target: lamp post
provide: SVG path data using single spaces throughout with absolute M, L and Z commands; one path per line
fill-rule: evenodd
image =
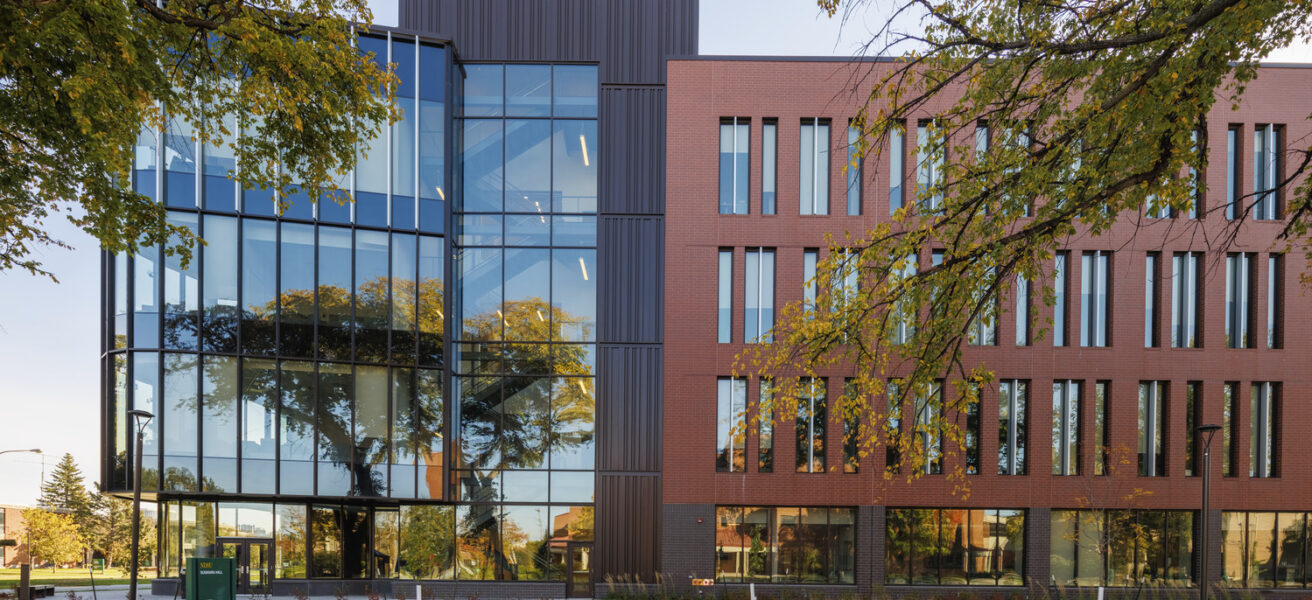
M 135 472 L 134 476 L 133 497 L 130 583 L 128 600 L 138 600 L 137 591 L 139 555 L 141 482 L 142 476 L 142 455 L 144 440 L 144 431 L 146 426 L 153 418 L 153 414 L 144 410 L 134 409 L 126 413 L 136 422 L 137 434 L 135 447 L 134 466 Z
M 1206 600 L 1209 586 L 1209 571 L 1208 567 L 1209 559 L 1208 525 L 1210 509 L 1209 505 L 1210 491 L 1210 446 L 1216 432 L 1220 430 L 1221 426 L 1214 424 L 1204 424 L 1197 428 L 1197 434 L 1205 434 L 1202 486 L 1202 506 L 1201 523 L 1199 528 L 1201 553 L 1200 568 L 1200 600 Z
M 0 455 L 10 453 L 26 452 L 31 453 L 42 454 L 42 449 L 12 449 L 10 450 L 4 450 L 0 451 Z

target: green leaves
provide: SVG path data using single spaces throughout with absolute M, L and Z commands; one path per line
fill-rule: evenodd
M 256 5 L 242 0 L 179 0 L 159 6 L 152 0 L 63 0 L 56 2 L 0 4 L 0 75 L 6 83 L 0 94 L 0 271 L 18 268 L 48 275 L 31 253 L 42 245 L 63 245 L 45 234 L 46 219 L 62 214 L 99 239 L 108 252 L 132 252 L 140 245 L 165 243 L 172 233 L 178 241 L 168 251 L 188 257 L 195 235 L 166 223 L 164 207 L 131 190 L 133 149 L 141 123 L 158 132 L 173 118 L 189 124 L 200 142 L 234 148 L 238 169 L 233 175 L 243 186 L 307 191 L 312 199 L 343 191 L 338 186 L 355 163 L 355 145 L 398 117 L 390 96 L 396 78 L 353 49 L 354 24 L 369 24 L 371 17 L 364 0 L 267 0 Z M 236 115 L 244 137 L 235 145 L 236 133 L 223 123 Z

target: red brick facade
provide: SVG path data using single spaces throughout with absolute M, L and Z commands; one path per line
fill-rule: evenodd
M 1146 508 L 1198 509 L 1202 479 L 1185 476 L 1185 383 L 1202 382 L 1202 423 L 1221 423 L 1224 382 L 1239 382 L 1235 477 L 1221 477 L 1221 436 L 1213 443 L 1213 508 L 1223 510 L 1312 510 L 1312 452 L 1301 444 L 1312 423 L 1307 397 L 1312 394 L 1312 304 L 1297 279 L 1307 269 L 1299 248 L 1285 256 L 1283 349 L 1265 349 L 1267 254 L 1284 250 L 1274 239 L 1281 222 L 1245 222 L 1231 248 L 1217 246 L 1218 235 L 1228 224 L 1221 209 L 1226 189 L 1226 130 L 1230 124 L 1243 124 L 1240 180 L 1243 193 L 1252 191 L 1252 134 L 1254 124 L 1284 124 L 1287 147 L 1312 134 L 1307 98 L 1312 97 L 1312 68 L 1264 68 L 1237 112 L 1219 100 L 1209 124 L 1210 160 L 1201 226 L 1195 230 L 1181 219 L 1138 221 L 1127 216 L 1107 235 L 1070 241 L 1068 314 L 1079 317 L 1080 252 L 1087 250 L 1112 250 L 1109 347 L 1080 348 L 1077 332 L 1066 347 L 1053 347 L 1050 335 L 1023 348 L 1014 345 L 1015 312 L 1008 311 L 999 322 L 997 346 L 968 348 L 967 365 L 982 360 L 999 378 L 1030 380 L 1028 475 L 997 476 L 997 388 L 985 393 L 982 406 L 981 474 L 969 478 L 969 497 L 953 493 L 954 483 L 942 475 L 925 476 L 912 483 L 882 481 L 882 457 L 862 466 L 858 474 L 842 474 L 841 424 L 831 410 L 827 474 L 795 474 L 793 420 L 786 417 L 777 424 L 774 473 L 756 473 L 757 438 L 747 438 L 747 473 L 716 473 L 716 376 L 728 376 L 743 343 L 716 344 L 717 249 L 734 248 L 733 336 L 742 339 L 744 246 L 776 248 L 775 308 L 802 300 L 802 249 L 825 247 L 824 235 L 863 231 L 889 217 L 887 157 L 865 159 L 861 216 L 846 216 L 846 124 L 866 95 L 864 70 L 889 68 L 885 64 L 797 60 L 706 59 L 670 60 L 668 66 L 663 498 L 665 504 L 1076 508 L 1079 499 L 1106 489 L 1106 481 L 1093 479 L 1092 382 L 1109 380 L 1110 446 L 1136 449 L 1138 382 L 1168 380 L 1167 477 L 1137 477 L 1133 462 L 1119 473 L 1118 489 L 1142 488 L 1151 494 L 1135 503 Z M 1172 251 L 1204 251 L 1201 349 L 1170 349 L 1169 278 L 1163 282 L 1161 348 L 1144 348 L 1145 252 L 1161 252 L 1167 274 Z M 799 122 L 810 117 L 830 118 L 830 208 L 828 216 L 798 216 Z M 750 118 L 750 215 L 718 215 L 719 123 L 722 117 Z M 1226 251 L 1256 252 L 1255 349 L 1224 348 L 1225 258 Z M 1051 381 L 1057 380 L 1083 380 L 1081 475 L 1051 476 Z M 1248 478 L 1250 382 L 1280 382 L 1277 446 L 1278 478 Z M 777 215 L 761 215 L 762 118 L 778 118 Z M 915 189 L 914 128 L 906 137 L 904 190 Z M 830 398 L 841 395 L 843 371 L 828 372 Z M 1053 311 L 1034 295 L 1038 323 L 1046 323 Z M 958 453 L 942 470 L 952 472 L 962 459 Z M 748 399 L 756 398 L 757 382 L 749 382 Z

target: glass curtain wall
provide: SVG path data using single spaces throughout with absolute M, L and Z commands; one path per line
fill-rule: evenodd
M 574 540 L 590 540 L 594 483 L 597 179 L 599 161 L 597 123 L 598 72 L 594 65 L 506 64 L 465 64 L 455 124 L 457 134 L 456 195 L 453 205 L 453 243 L 452 480 L 448 484 L 448 497 L 455 502 L 453 562 L 422 558 L 422 570 L 431 574 L 454 570 L 461 579 L 538 579 L 563 577 L 565 545 L 544 543 L 550 533 L 566 523 Z M 401 515 L 401 552 L 405 555 L 407 535 L 420 533 L 408 528 L 405 512 Z

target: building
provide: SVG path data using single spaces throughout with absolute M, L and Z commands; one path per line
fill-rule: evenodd
M 281 215 L 268 192 L 239 191 L 224 177 L 233 159 L 197 145 L 181 127 L 141 134 L 133 183 L 209 242 L 187 269 L 157 249 L 103 258 L 105 489 L 129 494 L 133 407 L 157 415 L 146 427 L 143 494 L 160 507 L 160 574 L 153 591 L 173 593 L 186 557 L 231 556 L 244 568 L 240 592 L 285 594 L 372 590 L 482 597 L 589 597 L 602 595 L 607 577 L 679 586 L 704 578 L 735 591 L 753 582 L 773 593 L 862 594 L 879 585 L 898 593 L 1019 592 L 1024 585 L 1193 585 L 1202 558 L 1225 584 L 1253 589 L 1305 588 L 1311 556 L 1309 459 L 1290 441 L 1312 421 L 1296 402 L 1309 391 L 1308 304 L 1294 293 L 1304 257 L 1271 249 L 1279 208 L 1242 228 L 1234 248 L 1220 251 L 1126 223 L 1104 238 L 1076 241 L 1061 254 L 1066 293 L 1055 310 L 1036 301 L 1037 319 L 1054 318 L 1070 329 L 1062 345 L 1030 337 L 1030 324 L 999 319 L 967 357 L 987 361 L 1003 382 L 985 393 L 976 426 L 971 496 L 963 499 L 939 473 L 908 486 L 882 483 L 880 459 L 848 469 L 837 417 L 779 415 L 761 435 L 725 436 L 761 392 L 760 382 L 734 377 L 733 359 L 774 322 L 775 308 L 801 299 L 829 233 L 864 229 L 887 218 L 894 198 L 914 183 L 917 129 L 912 122 L 886 166 L 867 159 L 849 184 L 843 124 L 857 112 L 847 75 L 880 62 L 698 57 L 696 0 L 401 1 L 400 26 L 360 36 L 360 48 L 399 65 L 398 103 L 405 112 L 352 176 L 356 205 L 293 203 Z M 1251 188 L 1253 172 L 1279 173 L 1277 147 L 1309 133 L 1299 95 L 1268 90 L 1309 90 L 1312 70 L 1266 67 L 1239 111 L 1218 108 L 1209 130 L 1212 156 L 1204 202 L 1221 204 Z M 1199 517 L 1198 448 L 1187 431 L 1207 421 L 1221 423 L 1212 513 Z M 1076 500 L 1104 482 L 1141 487 L 1152 494 L 1128 510 L 1091 514 Z M 1141 472 L 1115 472 L 1096 447 L 1140 448 Z M 809 405 L 814 416 L 842 389 L 844 373 L 834 370 Z M 1214 534 L 1205 552 L 1196 543 L 1203 524 Z M 1209 231 L 1226 225 L 1221 212 L 1205 217 Z
M 107 490 L 129 495 L 134 429 L 127 410 L 144 409 L 156 416 L 145 427 L 143 494 L 161 507 L 160 576 L 155 593 L 174 593 L 185 557 L 230 555 L 242 564 L 242 593 L 377 589 L 399 578 L 431 581 L 431 593 L 507 597 L 589 597 L 602 573 L 652 574 L 658 566 L 659 448 L 665 56 L 696 53 L 695 0 L 622 2 L 401 1 L 399 28 L 378 28 L 359 38 L 360 49 L 399 66 L 398 102 L 406 117 L 383 134 L 351 178 L 356 204 L 311 203 L 297 196 L 283 213 L 268 191 L 239 190 L 225 177 L 234 160 L 221 149 L 201 147 L 178 122 L 161 131 L 143 130 L 136 152 L 133 186 L 168 206 L 173 222 L 197 229 L 208 242 L 188 267 L 150 247 L 131 257 L 106 255 L 103 264 L 103 481 Z
M 798 413 L 762 420 L 754 402 L 763 386 L 734 372 L 734 358 L 774 325 L 778 307 L 803 301 L 829 233 L 863 232 L 884 221 L 918 182 L 917 141 L 924 129 L 912 114 L 895 147 L 850 169 L 848 125 L 867 93 L 887 61 L 708 57 L 679 57 L 668 62 L 667 167 L 662 572 L 715 578 L 719 586 L 751 582 L 775 595 L 797 583 L 834 594 L 880 586 L 900 594 L 1012 593 L 1017 585 L 1194 587 L 1201 559 L 1209 560 L 1212 580 L 1225 586 L 1284 591 L 1307 587 L 1312 459 L 1297 441 L 1312 421 L 1301 400 L 1312 391 L 1312 349 L 1299 334 L 1311 325 L 1312 305 L 1297 291 L 1305 257 L 1273 243 L 1281 227 L 1279 198 L 1267 202 L 1241 227 L 1232 247 L 1210 246 L 1203 240 L 1233 223 L 1225 210 L 1201 211 L 1203 236 L 1170 235 L 1171 223 L 1198 217 L 1188 214 L 1126 215 L 1107 236 L 1074 239 L 1056 258 L 1062 293 L 1051 308 L 1036 296 L 1001 298 L 1003 306 L 1032 303 L 1034 321 L 1016 320 L 1027 311 L 1008 310 L 966 349 L 966 364 L 987 363 L 999 382 L 985 391 L 961 452 L 951 453 L 913 482 L 882 479 L 886 458 L 878 453 L 855 465 L 843 440 L 844 418 L 824 405 L 840 396 L 851 369 L 832 368 Z M 1301 99 L 1312 86 L 1312 69 L 1264 67 L 1237 110 L 1219 101 L 1207 126 L 1209 159 L 1203 209 L 1230 206 L 1283 171 L 1282 140 L 1301 140 L 1311 131 Z M 1201 451 L 1192 430 L 1204 422 L 1224 425 L 1213 445 L 1212 511 L 1200 519 Z M 968 475 L 970 494 L 964 498 L 945 474 L 961 467 Z M 1049 319 L 1066 329 L 1036 340 L 1032 324 Z M 916 258 L 925 267 L 937 258 L 931 247 Z M 1210 530 L 1208 549 L 1197 546 L 1201 526 Z M 1129 503 L 1123 491 L 1136 488 L 1149 493 Z M 1121 510 L 1087 512 L 1089 504 Z
M 24 535 L 25 529 L 22 511 L 28 508 L 14 505 L 0 505 L 0 540 L 12 540 L 16 545 L 7 547 L 0 546 L 0 567 L 7 568 L 17 568 L 28 561 L 27 542 Z

